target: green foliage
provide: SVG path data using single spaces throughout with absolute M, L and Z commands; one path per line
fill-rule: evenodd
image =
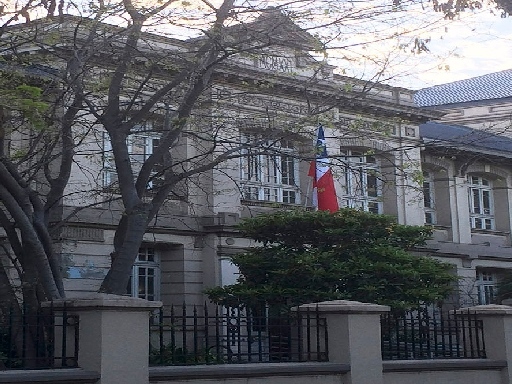
M 333 214 L 324 212 L 286 211 L 260 216 L 243 221 L 239 227 L 244 236 L 254 239 L 263 245 L 251 249 L 245 253 L 233 256 L 232 261 L 239 267 L 241 275 L 236 284 L 211 289 L 206 292 L 214 302 L 227 304 L 239 301 L 251 306 L 258 302 L 265 301 L 273 305 L 296 305 L 301 303 L 337 299 L 345 299 L 389 305 L 395 309 L 403 309 L 417 306 L 419 302 L 432 303 L 441 300 L 449 294 L 456 278 L 451 272 L 451 266 L 430 258 L 409 254 L 410 249 L 422 245 L 431 235 L 431 228 L 425 227 L 399 225 L 393 216 L 378 215 L 351 209 L 343 209 Z
M 512 273 L 508 272 L 500 278 L 498 285 L 497 296 L 496 298 L 498 303 L 501 303 L 503 300 L 508 299 L 512 299 Z
M 221 364 L 225 362 L 221 356 L 215 355 L 210 347 L 210 350 L 202 349 L 195 353 L 184 347 L 177 347 L 173 344 L 169 344 L 164 347 L 162 351 L 153 347 L 150 351 L 149 364 L 153 366 L 189 365 L 200 364 Z
M 20 75 L 14 72 L 0 72 L 0 108 L 4 108 L 12 112 L 16 112 L 25 119 L 36 129 L 43 129 L 47 127 L 44 115 L 50 105 L 43 100 L 42 89 L 38 84 L 26 84 L 30 79 L 25 76 Z

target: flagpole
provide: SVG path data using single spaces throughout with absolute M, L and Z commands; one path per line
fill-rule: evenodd
M 313 193 L 313 183 L 314 179 L 308 177 L 307 191 L 306 196 L 304 207 L 307 208 L 308 204 L 309 200 L 311 204 L 313 207 L 313 199 L 310 193 L 310 192 Z M 317 127 L 315 130 L 315 137 L 312 144 L 316 148 L 317 139 L 318 135 L 318 127 L 320 124 L 318 120 L 317 123 Z M 315 159 L 316 157 L 316 152 L 315 154 Z M 310 167 L 311 169 L 311 164 Z
M 310 199 L 310 193 L 309 195 L 310 190 L 312 187 L 312 178 L 308 178 L 307 192 L 306 194 L 305 203 L 304 207 L 307 208 L 309 199 Z

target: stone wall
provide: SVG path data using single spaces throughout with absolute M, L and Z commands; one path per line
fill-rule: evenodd
M 504 305 L 478 306 L 468 309 L 483 321 L 485 342 L 487 349 L 487 359 L 458 359 L 382 361 L 380 341 L 380 314 L 389 310 L 386 306 L 339 300 L 300 306 L 297 311 L 306 311 L 313 305 L 327 321 L 329 362 L 273 363 L 171 367 L 148 367 L 148 353 L 149 333 L 147 325 L 150 312 L 159 307 L 161 303 L 111 295 L 95 294 L 90 296 L 54 302 L 52 307 L 57 308 L 65 302 L 67 311 L 80 315 L 80 328 L 79 369 L 68 369 L 40 371 L 0 371 L 0 383 L 45 383 L 154 384 L 211 384 L 215 383 L 238 384 L 431 384 L 512 384 L 512 372 L 508 370 L 512 362 L 512 307 Z

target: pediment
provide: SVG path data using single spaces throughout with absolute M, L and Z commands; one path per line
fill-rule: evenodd
M 320 40 L 316 38 L 306 31 L 302 29 L 287 16 L 277 9 L 272 8 L 268 8 L 253 22 L 240 26 L 246 29 L 246 33 L 256 41 L 263 42 L 267 41 L 274 45 L 292 48 L 296 50 L 304 50 L 309 51 L 322 49 L 323 45 Z

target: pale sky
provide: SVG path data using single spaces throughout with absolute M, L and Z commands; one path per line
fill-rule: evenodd
M 429 34 L 432 40 L 428 44 L 431 53 L 419 55 L 424 57 L 410 58 L 409 67 L 411 71 L 411 75 L 398 79 L 393 84 L 415 89 L 469 78 L 507 69 L 512 69 L 512 17 L 502 18 L 498 15 L 492 15 L 488 12 L 483 12 L 477 15 L 465 14 L 461 20 L 449 23 L 446 28 Z
M 399 34 L 415 25 L 422 25 L 421 30 L 413 32 L 402 40 L 392 39 L 364 47 L 354 47 L 355 60 L 336 60 L 336 52 L 330 52 L 328 62 L 339 67 L 339 72 L 349 76 L 362 77 L 412 89 L 417 89 L 477 76 L 512 68 L 512 17 L 502 19 L 499 14 L 492 15 L 488 9 L 476 13 L 468 12 L 462 13 L 459 20 L 451 21 L 443 20 L 442 14 L 432 12 L 431 1 L 424 8 L 419 8 L 418 14 L 397 12 L 388 14 L 385 22 L 376 24 L 375 28 L 371 25 L 372 21 L 363 19 L 358 22 L 343 24 L 340 34 L 343 38 L 342 44 L 350 43 L 353 39 L 378 40 L 385 34 L 389 35 L 395 32 Z M 431 52 L 411 55 L 410 41 L 416 36 L 430 40 L 427 45 Z M 387 64 L 387 69 L 380 78 L 373 77 L 383 66 L 383 61 Z M 398 44 L 408 40 L 409 46 L 400 50 Z M 370 57 L 370 60 L 357 60 L 358 55 Z M 257 0 L 266 3 L 281 2 L 277 0 L 271 1 Z M 367 2 L 360 2 L 358 6 L 364 7 Z M 341 55 L 346 56 L 348 50 L 344 50 Z M 367 3 L 377 2 L 380 0 L 372 0 Z M 221 0 L 212 0 L 215 4 Z M 429 28 L 430 20 L 434 21 Z

